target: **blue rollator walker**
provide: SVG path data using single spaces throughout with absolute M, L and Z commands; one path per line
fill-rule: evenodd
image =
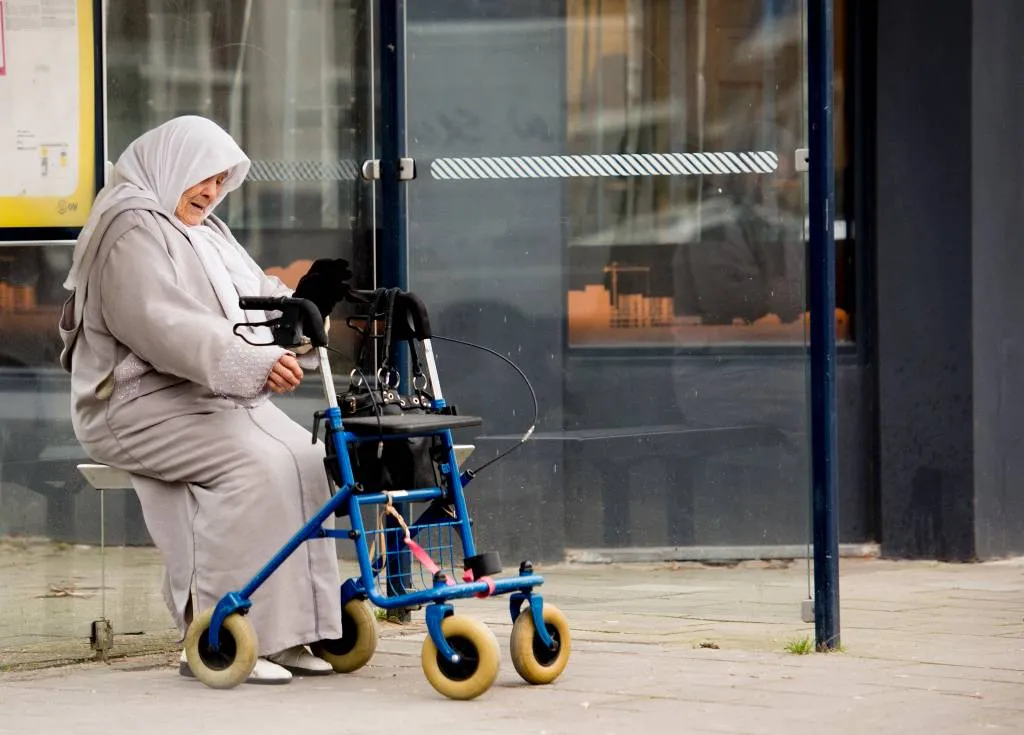
M 347 538 L 355 543 L 359 574 L 340 585 L 343 637 L 314 643 L 310 648 L 340 673 L 354 672 L 369 662 L 377 646 L 376 616 L 367 601 L 384 610 L 424 607 L 428 634 L 422 645 L 421 664 L 428 681 L 440 693 L 454 699 L 473 699 L 488 690 L 497 676 L 500 654 L 496 636 L 480 621 L 454 612 L 452 600 L 508 594 L 512 622 L 510 653 L 515 670 L 530 684 L 550 684 L 565 670 L 572 646 L 566 617 L 534 591 L 544 581 L 525 560 L 515 576 L 496 577 L 502 570 L 496 553 L 477 553 L 463 490 L 475 473 L 460 470 L 451 430 L 481 425 L 480 417 L 458 415 L 444 400 L 436 368 L 426 307 L 415 295 L 390 288 L 373 292 L 353 292 L 348 300 L 370 305 L 363 319 L 363 345 L 380 342 L 388 356 L 400 340 L 409 343 L 414 395 L 404 397 L 398 389 L 397 371 L 386 360 L 377 372 L 374 385 L 359 371 L 339 403 L 329 362 L 327 336 L 318 309 L 306 299 L 241 297 L 240 308 L 281 314 L 268 322 L 276 344 L 288 347 L 309 342 L 317 353 L 327 409 L 316 414 L 312 439 L 317 440 L 321 420 L 325 426 L 325 466 L 336 492 L 241 590 L 230 592 L 192 622 L 187 632 L 185 647 L 189 667 L 198 679 L 213 688 L 231 688 L 246 680 L 256 663 L 258 647 L 256 633 L 245 616 L 252 604 L 252 595 L 302 543 L 312 539 Z M 427 504 L 417 521 L 408 523 L 396 505 Z M 427 457 L 429 483 L 423 483 L 424 474 L 405 465 Z M 456 536 L 461 541 L 462 579 L 456 579 Z M 330 517 L 348 518 L 349 528 L 324 527 Z M 363 509 L 376 512 L 376 528 L 364 524 Z M 421 347 L 428 374 L 422 372 L 417 348 Z M 410 554 L 421 568 L 415 576 Z

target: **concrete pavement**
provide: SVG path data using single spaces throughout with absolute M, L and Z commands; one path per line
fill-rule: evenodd
M 139 636 L 119 636 L 116 661 L 27 670 L 41 661 L 38 642 L 0 643 L 0 655 L 10 671 L 0 675 L 0 732 L 147 733 L 277 733 L 324 726 L 333 732 L 410 730 L 419 733 L 720 733 L 927 733 L 1024 732 L 1024 559 L 969 565 L 849 559 L 841 561 L 843 653 L 795 655 L 786 646 L 813 634 L 813 626 L 800 622 L 800 602 L 808 593 L 804 561 L 737 564 L 562 565 L 546 568 L 545 599 L 561 607 L 573 627 L 573 657 L 563 677 L 549 687 L 522 684 L 508 660 L 509 621 L 503 600 L 468 601 L 458 608 L 489 623 L 503 647 L 502 667 L 496 685 L 477 701 L 452 703 L 434 692 L 420 672 L 419 651 L 425 632 L 419 615 L 411 626 L 382 625 L 381 643 L 371 665 L 352 675 L 299 679 L 284 687 L 241 686 L 231 691 L 215 691 L 177 675 L 173 638 L 151 604 L 159 583 L 151 549 L 116 550 L 108 563 L 108 609 L 122 610 L 122 596 L 134 597 Z M 31 605 L 83 605 L 87 598 L 43 597 Z M 82 645 L 65 636 L 44 644 L 52 647 Z M 11 611 L 11 586 L 4 585 L 4 611 Z M 79 560 L 82 583 L 90 578 L 89 563 Z

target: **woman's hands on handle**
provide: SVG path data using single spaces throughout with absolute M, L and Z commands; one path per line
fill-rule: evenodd
M 303 372 L 295 356 L 290 354 L 284 354 L 274 365 L 266 381 L 266 387 L 274 393 L 283 394 L 295 390 L 301 382 L 303 376 Z

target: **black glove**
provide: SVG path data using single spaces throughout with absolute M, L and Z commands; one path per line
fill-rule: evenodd
M 346 283 L 353 275 L 348 260 L 340 259 L 319 259 L 313 262 L 306 274 L 300 279 L 293 294 L 295 298 L 307 299 L 315 304 L 323 318 L 329 316 L 336 304 L 344 299 L 350 291 L 350 286 Z
M 335 259 L 318 259 L 313 262 L 307 272 L 307 275 L 316 274 L 323 274 L 334 280 L 341 282 L 350 280 L 353 276 L 348 260 L 341 258 Z

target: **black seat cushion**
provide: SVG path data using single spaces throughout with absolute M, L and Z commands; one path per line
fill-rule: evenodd
M 480 417 L 442 414 L 408 414 L 406 415 L 390 415 L 343 418 L 344 429 L 358 435 L 397 434 L 426 434 L 447 428 L 454 429 L 482 425 L 483 421 Z

